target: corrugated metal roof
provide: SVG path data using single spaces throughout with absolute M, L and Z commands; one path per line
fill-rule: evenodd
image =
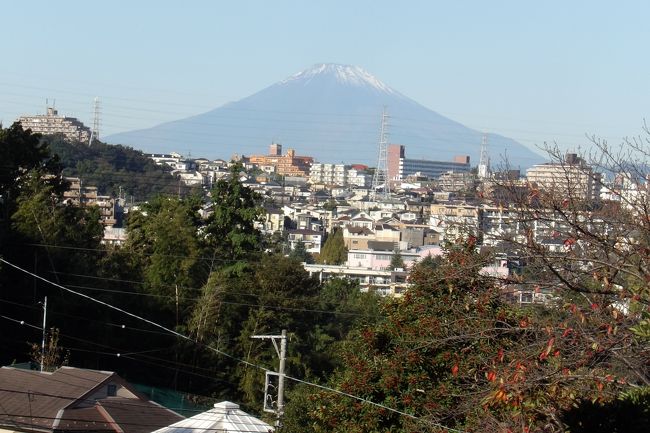
M 186 433 L 247 432 L 251 433 L 256 432 L 264 433 L 273 432 L 274 428 L 270 425 L 259 419 L 250 415 L 239 409 L 239 405 L 227 401 L 215 404 L 214 408 L 155 431 L 152 433 Z

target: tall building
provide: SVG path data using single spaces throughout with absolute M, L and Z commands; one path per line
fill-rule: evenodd
M 30 129 L 32 132 L 47 135 L 62 134 L 67 140 L 72 141 L 88 142 L 92 131 L 76 118 L 59 116 L 57 110 L 53 107 L 47 107 L 47 112 L 43 115 L 21 116 L 17 121 L 22 125 L 23 129 Z
M 396 144 L 390 144 L 387 151 L 388 157 L 388 178 L 392 181 L 405 179 L 407 176 L 419 173 L 432 179 L 436 179 L 442 174 L 450 171 L 455 172 L 470 172 L 470 156 L 456 156 L 453 161 L 438 161 L 419 159 L 407 159 L 405 153 L 405 146 Z
M 565 157 L 564 161 L 557 163 L 548 163 L 535 165 L 527 170 L 527 181 L 533 186 L 547 193 L 552 194 L 557 197 L 570 197 L 576 199 L 594 202 L 599 201 L 602 182 L 602 174 L 594 171 L 592 167 L 586 164 L 584 160 L 580 158 L 575 154 L 569 153 Z

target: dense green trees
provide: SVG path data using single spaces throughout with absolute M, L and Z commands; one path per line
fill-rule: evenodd
M 248 257 L 252 252 L 259 252 L 261 245 L 261 235 L 254 225 L 264 213 L 261 203 L 261 197 L 249 188 L 243 185 L 238 178 L 241 169 L 241 165 L 234 165 L 231 169 L 230 178 L 217 181 L 211 192 L 212 213 L 208 219 L 205 231 L 207 244 L 213 259 L 227 265 Z
M 290 252 L 288 256 L 300 262 L 304 262 L 309 264 L 314 263 L 314 259 L 311 253 L 308 252 L 303 242 L 297 242 L 292 250 Z
M 131 196 L 137 201 L 147 200 L 159 194 L 176 195 L 180 192 L 185 195 L 190 189 L 180 184 L 179 180 L 170 174 L 171 168 L 157 165 L 140 151 L 120 145 L 109 145 L 96 140 L 91 147 L 86 143 L 70 142 L 59 136 L 52 136 L 47 138 L 52 152 L 58 156 L 62 164 L 64 176 L 81 177 L 87 184 L 97 186 L 101 194 L 116 196 L 121 192 L 124 197 Z
M 54 281 L 60 281 L 63 275 L 69 273 L 81 274 L 92 272 L 100 255 L 97 250 L 103 233 L 97 209 L 76 207 L 65 202 L 62 195 L 67 185 L 62 178 L 58 158 L 50 152 L 47 141 L 40 136 L 23 130 L 17 123 L 8 128 L 0 130 L 0 151 L 3 161 L 0 165 L 0 256 L 10 262 Z M 0 290 L 3 312 L 8 315 L 14 314 L 27 321 L 39 316 L 39 310 L 32 307 L 46 295 L 51 295 L 50 304 L 51 309 L 73 310 L 77 304 L 66 299 L 54 288 L 3 265 L 0 269 Z M 31 333 L 27 330 L 21 329 L 9 334 L 16 338 L 5 342 L 6 357 L 26 352 L 25 342 Z
M 198 296 L 198 288 L 205 282 L 207 271 L 202 260 L 201 240 L 198 233 L 201 221 L 197 211 L 201 203 L 200 199 L 191 197 L 182 201 L 176 198 L 156 197 L 131 214 L 129 218 L 128 228 L 129 238 L 125 248 L 132 251 L 134 256 L 140 262 L 136 265 L 141 269 L 145 284 L 144 291 L 157 295 L 161 304 L 174 309 L 176 327 L 181 323 L 181 318 L 193 304 L 190 298 Z

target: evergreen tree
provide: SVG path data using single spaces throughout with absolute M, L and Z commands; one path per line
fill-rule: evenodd
M 289 258 L 290 257 L 300 262 L 304 262 L 309 264 L 314 263 L 314 259 L 311 253 L 308 252 L 303 242 L 299 241 L 295 243 L 295 246 L 289 254 Z
M 399 249 L 396 249 L 393 254 L 391 258 L 391 261 L 388 268 L 389 270 L 404 269 L 404 263 L 403 258 Z
M 321 252 L 318 258 L 318 263 L 334 265 L 341 265 L 347 261 L 347 248 L 345 247 L 342 230 L 337 228 L 330 234 L 321 250 Z
M 229 178 L 218 180 L 211 192 L 211 197 L 213 212 L 208 219 L 205 230 L 208 253 L 220 261 L 214 265 L 224 266 L 233 264 L 248 257 L 253 253 L 259 253 L 262 239 L 260 232 L 255 226 L 265 211 L 261 206 L 261 196 L 243 184 L 239 179 L 241 165 L 236 164 L 231 167 Z

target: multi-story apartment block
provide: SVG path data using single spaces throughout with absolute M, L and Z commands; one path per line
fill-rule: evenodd
M 475 237 L 479 234 L 481 219 L 481 209 L 477 206 L 464 203 L 438 203 L 430 205 L 430 226 L 441 234 L 441 237 L 452 240 L 460 236 L 474 235 Z
M 464 191 L 471 191 L 475 189 L 477 182 L 477 177 L 472 173 L 463 171 L 463 172 L 448 171 L 440 175 L 437 184 L 438 188 L 443 191 L 455 192 Z
M 364 188 L 369 186 L 371 180 L 368 174 L 343 164 L 313 163 L 310 169 L 309 178 L 311 184 L 319 184 L 345 186 L 356 186 Z
M 48 107 L 45 115 L 28 115 L 22 116 L 17 120 L 25 130 L 29 129 L 33 132 L 48 135 L 62 134 L 69 141 L 89 142 L 92 131 L 76 118 L 59 116 L 57 110 L 52 107 Z
M 534 187 L 557 198 L 568 197 L 593 203 L 599 201 L 602 182 L 601 173 L 596 172 L 580 158 L 575 154 L 567 154 L 564 161 L 560 163 L 548 163 L 535 165 L 527 170 L 527 181 Z
M 117 223 L 116 212 L 116 200 L 108 196 L 104 196 L 98 195 L 97 187 L 84 185 L 80 178 L 72 177 L 66 177 L 65 180 L 70 183 L 68 190 L 64 191 L 63 197 L 66 202 L 79 206 L 97 206 L 100 214 L 101 223 L 106 226 L 112 226 Z
M 348 182 L 347 178 L 348 170 L 344 164 L 342 164 L 313 163 L 310 169 L 309 177 L 312 184 L 324 184 L 346 186 Z
M 388 162 L 387 166 L 388 172 L 388 177 L 390 181 L 402 180 L 411 175 L 418 173 L 431 179 L 436 179 L 442 174 L 450 171 L 457 172 L 470 172 L 470 156 L 456 156 L 453 161 L 437 161 L 421 159 L 407 159 L 405 153 L 405 146 L 391 143 L 388 147 Z
M 248 158 L 249 162 L 259 167 L 263 166 L 267 168 L 271 167 L 275 167 L 275 173 L 282 176 L 290 176 L 305 177 L 309 175 L 311 165 L 313 164 L 313 158 L 306 156 L 297 156 L 294 149 L 289 149 L 285 155 L 282 155 L 282 144 L 272 143 L 270 146 L 268 155 L 253 155 Z
M 348 186 L 354 186 L 362 188 L 368 188 L 371 184 L 371 176 L 367 173 L 363 171 L 354 168 L 350 168 L 347 173 L 347 178 Z

